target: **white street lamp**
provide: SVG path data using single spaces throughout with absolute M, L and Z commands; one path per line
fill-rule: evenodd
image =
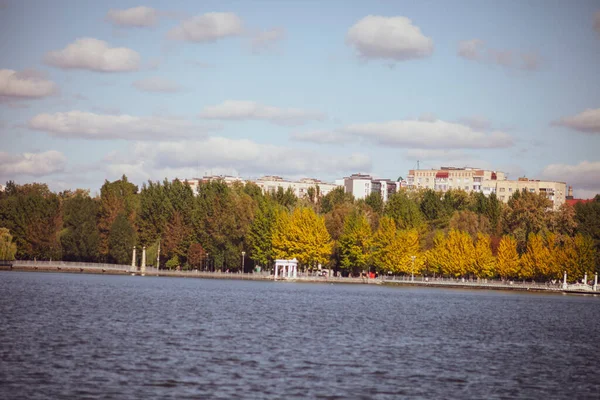
M 414 281 L 414 268 L 416 256 L 411 256 L 412 261 L 411 276 L 411 281 Z
M 246 255 L 245 251 L 243 251 L 241 252 L 242 256 L 241 272 L 243 275 L 244 271 L 244 267 L 245 253 Z

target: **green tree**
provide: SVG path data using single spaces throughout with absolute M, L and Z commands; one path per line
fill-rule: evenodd
M 62 256 L 65 261 L 97 261 L 99 254 L 100 236 L 96 221 L 97 214 L 99 210 L 98 202 L 91 198 L 87 192 L 78 192 L 65 198 L 63 202 L 63 219 L 64 227 L 60 237 L 62 248 Z
M 370 206 L 373 211 L 379 215 L 381 215 L 383 212 L 384 207 L 384 203 L 380 192 L 371 192 L 365 199 L 365 203 L 369 206 Z
M 491 230 L 490 224 L 488 219 L 485 215 L 479 214 L 469 210 L 463 210 L 461 211 L 455 211 L 449 222 L 449 226 L 451 229 L 455 229 L 467 232 L 474 238 L 477 238 L 478 233 L 489 234 Z
M 10 232 L 7 228 L 0 228 L 0 261 L 11 261 L 15 259 L 15 255 L 17 252 L 17 248 L 16 243 L 13 242 L 13 238 Z
M 321 205 L 321 213 L 328 213 L 332 211 L 336 205 L 340 205 L 346 203 L 353 203 L 354 199 L 352 195 L 348 193 L 346 193 L 344 187 L 337 187 L 329 192 L 329 193 L 322 198 Z
M 118 214 L 113 223 L 109 232 L 109 243 L 108 241 L 110 259 L 117 264 L 127 264 L 130 262 L 132 249 L 135 242 L 135 231 L 124 212 L 119 214 Z
M 577 225 L 576 232 L 589 237 L 593 240 L 597 252 L 600 252 L 600 195 L 596 195 L 593 201 L 575 204 L 574 208 L 575 212 L 575 221 Z
M 55 259 L 61 259 L 61 249 L 59 235 L 62 228 L 62 204 L 59 197 L 48 189 L 47 185 L 38 183 L 21 185 L 8 182 L 5 192 L 0 194 L 0 227 L 4 227 L 9 229 L 17 245 L 17 251 L 16 258 L 21 259 L 38 259 L 42 260 Z
M 276 217 L 276 205 L 268 198 L 261 198 L 258 202 L 258 208 L 255 216 L 250 226 L 247 237 L 247 241 L 250 251 L 250 258 L 257 262 L 260 266 L 269 266 L 273 260 L 273 255 L 272 238 L 274 225 Z
M 390 196 L 384 210 L 384 215 L 388 216 L 394 219 L 397 229 L 409 229 L 416 228 L 418 229 L 422 227 L 424 222 L 424 218 L 419 208 L 418 204 L 407 195 L 406 191 L 401 190 L 391 196 Z
M 349 272 L 356 273 L 364 268 L 368 267 L 370 258 L 370 250 L 372 238 L 372 234 L 370 225 L 366 217 L 363 213 L 353 212 L 348 217 L 345 222 L 343 233 L 339 239 L 339 243 L 341 259 L 341 264 L 342 268 Z

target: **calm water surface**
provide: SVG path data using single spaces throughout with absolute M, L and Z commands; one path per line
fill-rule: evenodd
M 600 297 L 416 288 L 392 288 L 369 285 L 331 285 L 118 276 L 0 272 L 0 399 L 96 398 L 328 398 L 384 399 L 389 398 L 591 398 L 600 399 Z

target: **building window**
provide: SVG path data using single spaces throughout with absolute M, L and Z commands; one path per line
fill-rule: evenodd
M 512 192 L 514 190 L 512 188 L 508 188 L 508 192 Z
M 469 186 L 464 186 L 464 189 L 467 190 L 469 189 Z
M 503 188 L 502 186 L 499 190 L 499 192 L 504 192 L 505 190 L 504 186 Z

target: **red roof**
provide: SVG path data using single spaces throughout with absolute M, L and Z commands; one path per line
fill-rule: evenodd
M 595 199 L 565 199 L 567 205 L 573 206 L 578 203 L 585 203 L 593 201 Z

